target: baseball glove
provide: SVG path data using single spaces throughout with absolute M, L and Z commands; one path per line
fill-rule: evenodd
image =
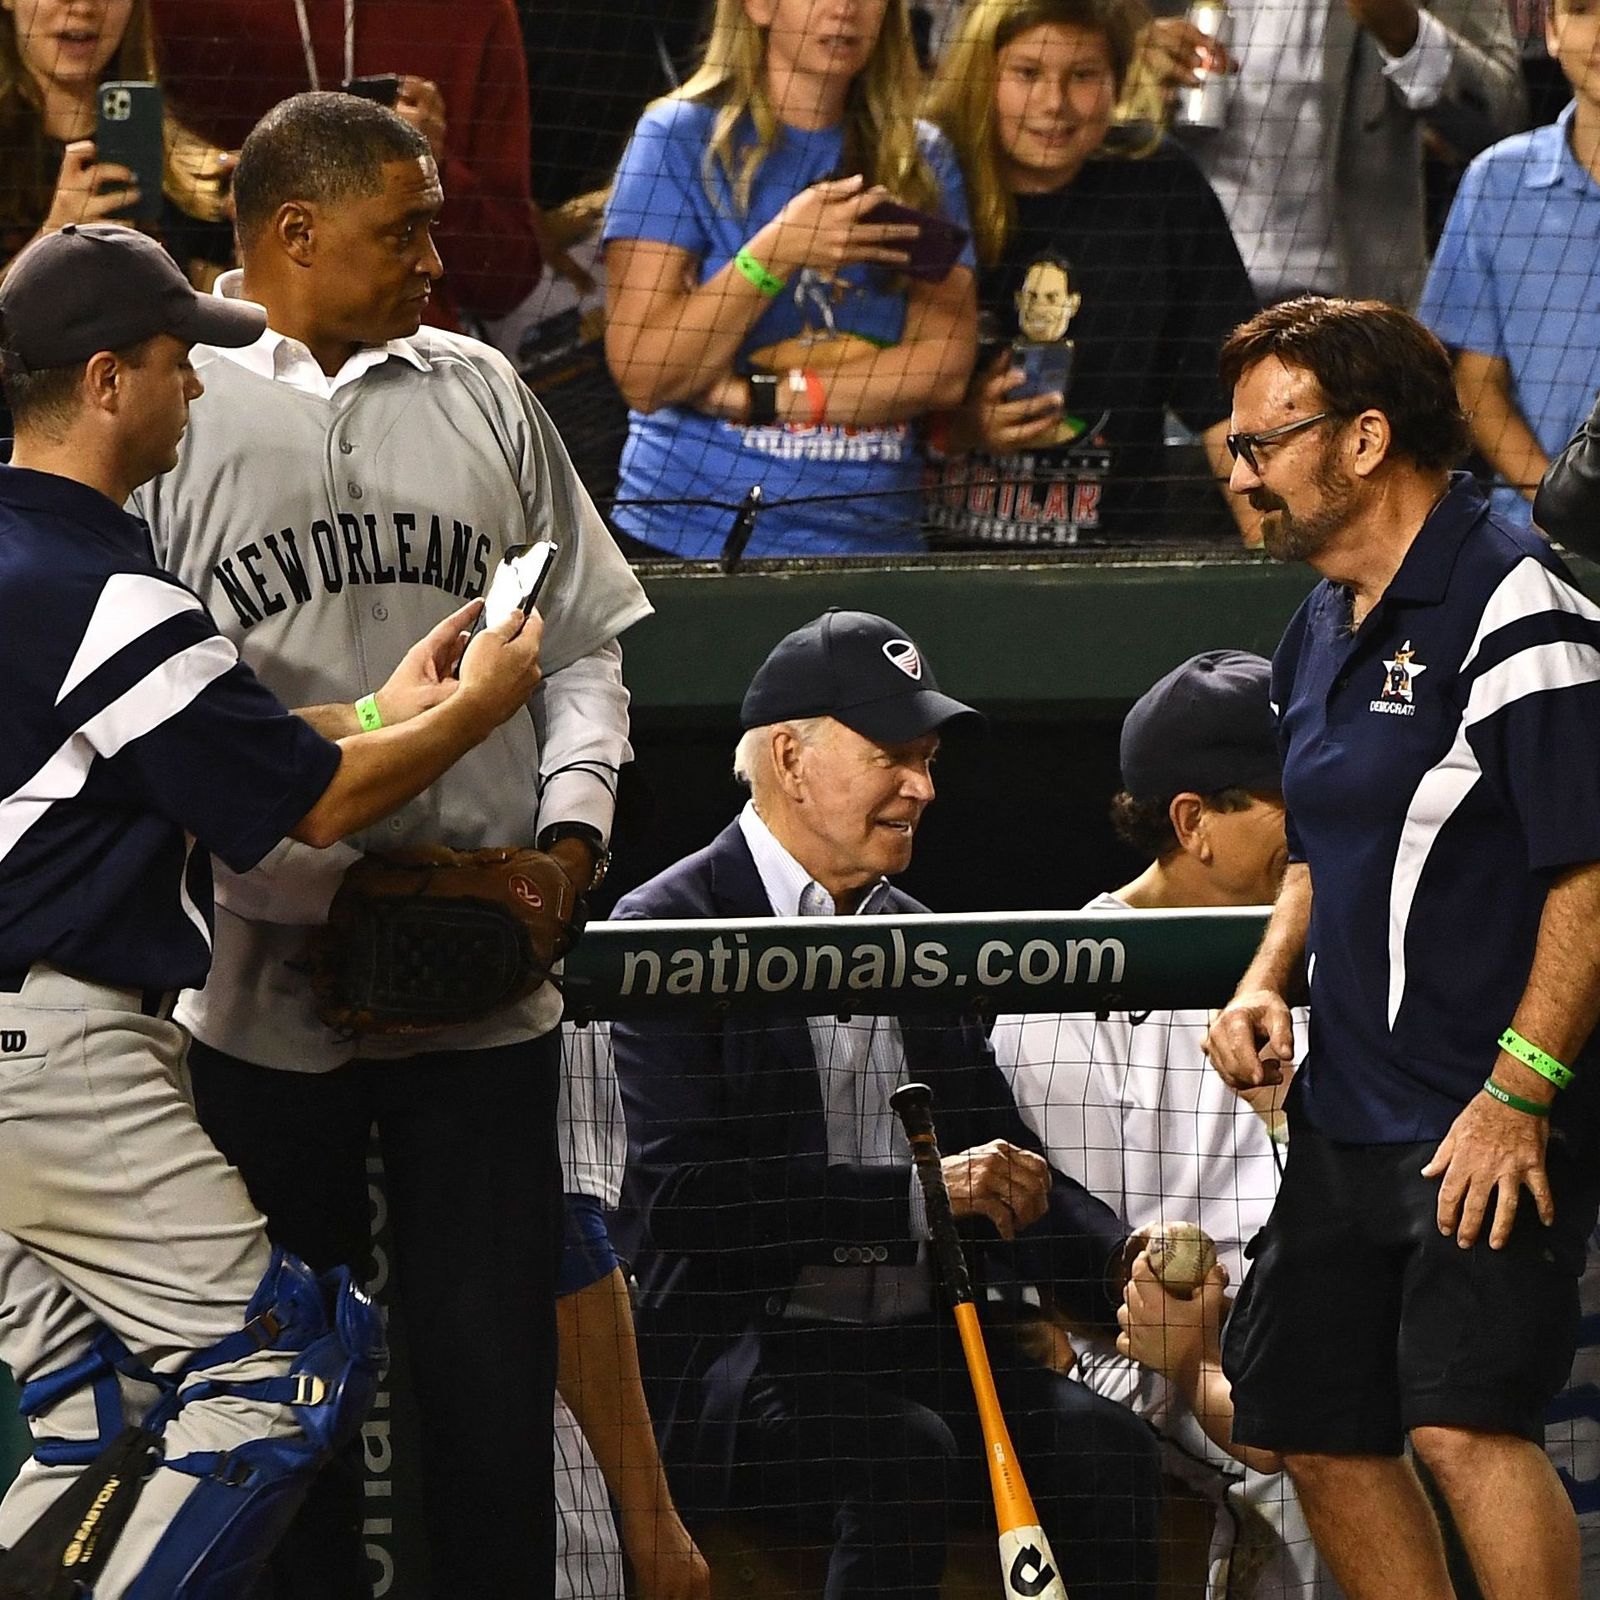
M 583 903 L 570 879 L 548 854 L 524 847 L 465 851 L 431 847 L 386 855 L 366 855 L 348 870 L 310 950 L 309 968 L 320 1018 L 344 1034 L 418 1034 L 476 1019 L 532 992 L 550 977 L 552 967 L 574 944 L 583 922 Z

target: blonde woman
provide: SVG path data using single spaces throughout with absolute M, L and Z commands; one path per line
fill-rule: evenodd
M 148 0 L 6 0 L 0 18 L 0 157 L 6 173 L 0 188 L 0 266 L 8 262 L 32 238 L 72 223 L 112 220 L 138 198 L 130 169 L 98 160 L 93 142 L 97 88 L 102 81 L 155 80 L 155 61 Z M 164 214 L 157 232 L 202 288 L 232 257 L 231 227 L 226 217 L 226 177 L 231 159 L 200 142 L 168 116 Z
M 936 282 L 904 275 L 916 225 L 871 219 L 886 199 L 966 223 L 959 171 L 946 142 L 914 115 L 918 75 L 904 0 L 718 0 L 705 61 L 680 91 L 645 111 L 619 167 L 604 230 L 608 292 L 607 358 L 632 411 L 614 520 L 624 533 L 651 550 L 691 557 L 717 555 L 730 525 L 730 507 L 758 483 L 766 500 L 746 553 L 757 556 L 899 552 L 920 549 L 914 418 L 961 399 L 976 349 L 971 251 Z
M 952 140 L 962 164 L 980 259 L 980 323 L 988 349 L 963 404 L 928 430 L 938 464 L 927 510 L 932 539 L 962 546 L 1060 547 L 1082 542 L 1145 541 L 1229 528 L 1228 515 L 1208 476 L 1227 477 L 1227 398 L 1217 380 L 1217 355 L 1225 335 L 1256 308 L 1249 281 L 1219 202 L 1193 162 L 1172 142 L 1113 124 L 1142 18 L 1131 0 L 968 0 L 939 69 L 926 114 Z M 1163 426 L 1169 410 L 1202 439 L 1207 457 L 1192 480 L 1175 482 Z

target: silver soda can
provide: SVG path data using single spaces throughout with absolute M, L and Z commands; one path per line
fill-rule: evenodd
M 1179 89 L 1173 119 L 1177 126 L 1200 129 L 1219 129 L 1225 125 L 1232 86 L 1227 72 L 1202 69 L 1198 71 L 1199 83 L 1196 87 Z M 1229 11 L 1223 0 L 1194 0 L 1187 13 L 1187 20 L 1201 33 L 1225 49 L 1229 42 Z

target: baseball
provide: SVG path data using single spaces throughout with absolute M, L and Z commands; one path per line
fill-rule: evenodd
M 1167 1293 L 1187 1300 L 1217 1262 L 1216 1249 L 1210 1237 L 1195 1223 L 1184 1221 L 1160 1223 L 1151 1231 L 1145 1252 L 1155 1275 Z

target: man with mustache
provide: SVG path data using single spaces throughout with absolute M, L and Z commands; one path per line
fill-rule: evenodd
M 1273 662 L 1291 860 L 1261 949 L 1207 1039 L 1212 1064 L 1238 1089 L 1278 1082 L 1294 1053 L 1288 998 L 1309 983 L 1310 1041 L 1288 1095 L 1289 1157 L 1281 1190 L 1227 1329 L 1223 1357 L 1235 1400 L 1234 1442 L 1282 1452 L 1318 1544 L 1350 1600 L 1451 1597 L 1440 1532 L 1403 1450 L 1407 1437 L 1448 1500 L 1486 1600 L 1522 1595 L 1578 1600 L 1578 1537 L 1570 1503 L 1542 1448 L 1544 1411 L 1570 1369 L 1578 1322 L 1577 1282 L 1597 1207 L 1597 1068 L 1590 1040 L 1600 997 L 1600 617 L 1543 539 L 1498 517 L 1469 478 L 1449 473 L 1467 441 L 1445 348 L 1410 316 L 1386 304 L 1302 297 L 1257 315 L 1223 347 L 1222 377 L 1233 388 L 1232 489 L 1262 511 L 1265 548 L 1279 560 L 1306 560 L 1323 578 L 1292 621 Z
M 612 1025 L 629 1138 L 620 1235 L 641 1287 L 636 1314 L 646 1386 L 679 1502 L 695 1509 L 758 1508 L 799 1542 L 832 1546 L 827 1594 L 929 1600 L 938 1594 L 949 1514 L 958 1506 L 989 1515 L 983 1447 L 953 1326 L 937 1312 L 927 1235 L 907 1145 L 887 1098 L 907 1078 L 933 1087 L 954 1214 L 972 1231 L 974 1271 L 999 1262 L 1027 1282 L 1052 1283 L 1075 1314 L 1104 1327 L 1116 1314 L 1126 1233 L 1108 1207 L 1045 1163 L 975 1020 L 947 1018 L 743 1017 Z M 975 713 L 940 691 L 919 648 L 895 623 L 870 613 L 831 610 L 778 643 L 749 684 L 734 765 L 752 800 L 717 840 L 621 900 L 620 918 L 864 917 L 925 909 L 887 881 L 909 865 L 917 826 L 934 793 L 931 768 L 944 728 Z M 1159 1478 L 1154 1437 L 1130 1412 L 1027 1358 L 998 1331 L 990 1339 L 1000 1393 L 1073 1600 L 1151 1600 Z M 821 927 L 817 944 L 854 941 Z

